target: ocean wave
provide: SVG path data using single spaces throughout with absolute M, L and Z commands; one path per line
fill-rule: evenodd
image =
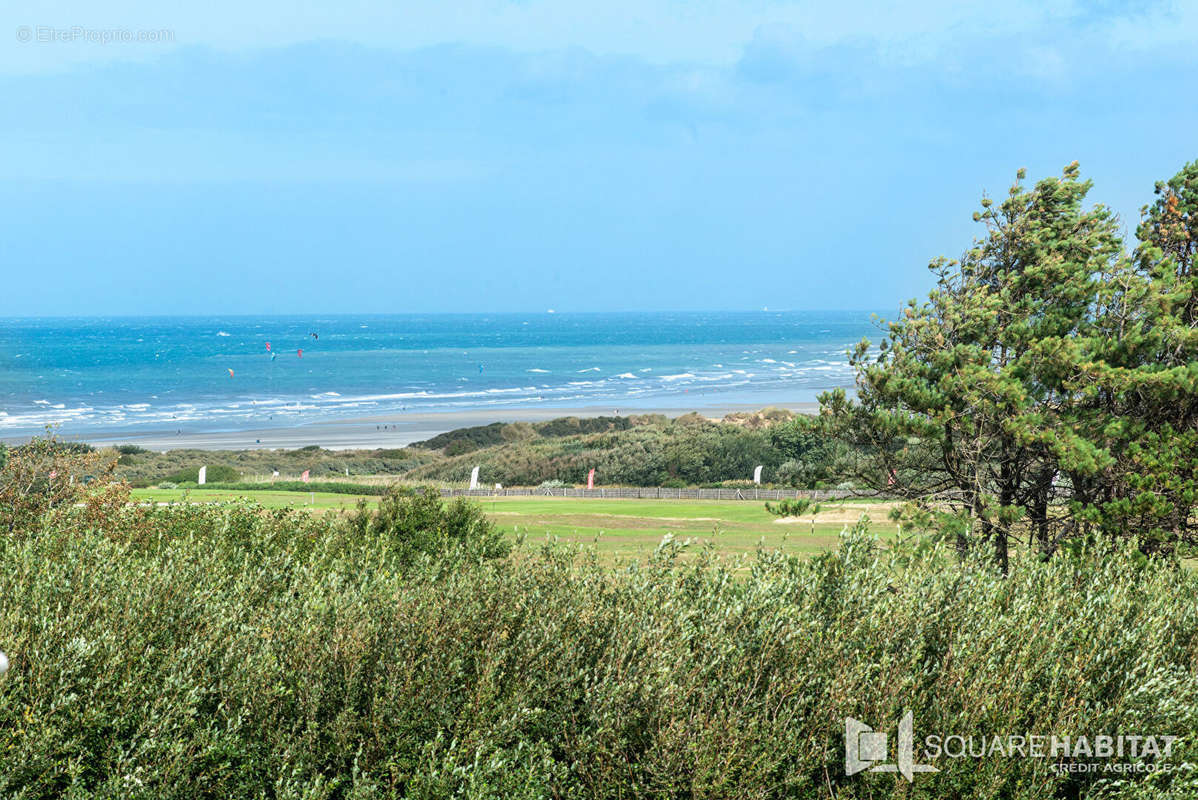
M 575 370 L 578 379 L 568 381 L 569 366 L 560 366 L 554 378 L 549 369 L 537 367 L 524 369 L 496 361 L 495 375 L 506 375 L 506 379 L 480 375 L 455 383 L 460 375 L 408 365 L 380 372 L 374 383 L 384 391 L 354 391 L 359 386 L 371 387 L 370 380 L 339 382 L 337 373 L 308 370 L 288 382 L 275 380 L 292 390 L 288 394 L 265 391 L 258 395 L 197 381 L 199 389 L 162 385 L 146 386 L 148 402 L 118 386 L 72 393 L 56 391 L 48 398 L 26 400 L 18 407 L 9 402 L 0 414 L 0 431 L 33 433 L 45 425 L 60 425 L 61 435 L 86 437 L 89 430 L 108 433 L 182 429 L 189 434 L 203 429 L 238 430 L 410 411 L 422 412 L 528 406 L 569 407 L 571 403 L 634 408 L 678 407 L 698 396 L 728 398 L 729 402 L 779 402 L 774 398 L 804 399 L 817 390 L 846 383 L 853 371 L 837 350 L 804 349 L 802 359 L 780 361 L 765 355 L 784 351 L 762 347 L 738 357 L 730 346 L 682 359 L 650 361 L 658 366 L 626 367 L 643 355 L 631 351 L 595 357 L 596 366 Z M 620 361 L 629 371 L 613 372 Z M 524 383 L 531 373 L 539 383 Z M 263 378 L 257 390 L 269 389 Z M 331 386 L 345 391 L 320 391 Z

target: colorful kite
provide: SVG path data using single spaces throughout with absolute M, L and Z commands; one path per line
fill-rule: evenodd
M 232 378 L 234 377 L 234 371 L 232 368 L 228 368 L 229 377 Z

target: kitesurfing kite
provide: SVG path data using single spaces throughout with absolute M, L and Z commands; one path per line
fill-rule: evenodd
M 302 358 L 303 354 L 303 350 L 298 348 L 297 353 L 297 357 Z
M 309 335 L 315 340 L 319 338 L 317 333 L 313 332 L 312 331 Z
M 232 368 L 228 368 L 229 377 L 232 378 L 234 377 L 234 371 Z
M 268 340 L 266 343 L 265 341 L 265 347 L 266 351 L 270 352 L 271 350 L 271 344 Z

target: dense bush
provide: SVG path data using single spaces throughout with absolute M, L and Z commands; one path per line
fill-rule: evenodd
M 769 427 L 768 432 L 771 444 L 780 452 L 783 461 L 774 473 L 774 480 L 778 483 L 799 487 L 822 488 L 835 483 L 845 474 L 852 474 L 856 459 L 855 451 L 820 430 L 817 421 L 809 417 L 798 416 Z
M 0 535 L 22 536 L 40 519 L 58 509 L 75 505 L 83 498 L 86 486 L 97 478 L 108 478 L 115 464 L 86 445 L 64 444 L 51 437 L 33 439 L 29 444 L 3 451 L 0 463 Z
M 580 417 L 571 416 L 532 424 L 537 434 L 543 437 L 560 437 L 591 433 L 595 433 L 626 430 L 641 424 L 650 424 L 654 417 L 629 416 L 613 417 Z
M 508 554 L 510 545 L 494 525 L 487 519 L 478 505 L 460 498 L 446 504 L 435 489 L 428 488 L 421 490 L 391 489 L 373 509 L 362 500 L 347 521 L 348 528 L 356 535 L 368 540 L 383 537 L 401 545 L 406 554 L 404 561 L 410 561 L 421 554 L 438 554 L 443 558 L 452 553 L 455 557 L 470 560 L 501 557 Z
M 510 426 L 506 423 L 497 422 L 483 426 L 478 426 L 456 429 L 436 436 L 424 441 L 414 443 L 414 446 L 427 449 L 444 449 L 452 447 L 461 452 L 502 443 L 509 440 L 505 437 L 505 430 Z
M 532 487 L 553 479 L 575 484 L 585 483 L 588 470 L 595 468 L 597 481 L 609 485 L 670 486 L 703 485 L 750 478 L 756 465 L 764 465 L 769 473 L 782 460 L 779 451 L 772 445 L 767 431 L 709 421 L 694 414 L 671 422 L 663 418 L 606 433 L 520 440 L 428 463 L 404 476 L 412 480 L 467 481 L 473 466 L 479 465 L 481 482 Z
M 208 466 L 206 472 L 206 482 L 217 483 L 235 483 L 241 479 L 241 475 L 235 468 L 218 464 Z M 196 466 L 177 471 L 167 476 L 166 481 L 180 484 L 185 483 L 197 483 L 200 467 Z
M 264 478 L 276 470 L 290 478 L 308 470 L 314 480 L 345 475 L 389 475 L 415 483 L 430 481 L 465 483 L 473 467 L 480 464 L 482 482 L 516 486 L 536 486 L 548 480 L 580 485 L 593 467 L 601 484 L 684 487 L 717 485 L 750 479 L 756 465 L 764 465 L 766 482 L 806 488 L 829 485 L 843 468 L 846 452 L 809 431 L 802 418 L 775 408 L 757 412 L 732 414 L 719 423 L 693 413 L 671 420 L 661 415 L 586 418 L 568 417 L 535 423 L 498 423 L 452 431 L 405 449 L 330 451 L 313 446 L 292 450 L 121 452 L 116 473 L 135 486 L 149 486 L 159 482 L 194 483 L 199 464 L 209 464 L 208 484 L 226 483 L 236 479 L 215 476 L 216 467 L 236 470 L 241 476 Z
M 417 443 L 412 446 L 428 449 L 444 449 L 449 456 L 504 443 L 540 437 L 556 438 L 583 434 L 626 430 L 641 424 L 653 424 L 666 418 L 658 416 L 633 416 L 619 417 L 565 417 L 534 423 L 500 423 L 456 429 Z
M 113 506 L 97 517 L 74 505 L 45 516 L 23 536 L 0 539 L 0 641 L 13 663 L 0 682 L 0 797 L 218 798 L 531 797 L 880 798 L 1192 797 L 1198 790 L 1192 773 L 1129 777 L 1050 774 L 1045 760 L 994 757 L 939 760 L 911 785 L 891 774 L 843 775 L 845 716 L 888 727 L 909 707 L 920 737 L 928 733 L 1181 733 L 1173 761 L 1198 760 L 1198 679 L 1198 581 L 1166 561 L 1145 568 L 1123 551 L 1016 561 L 1007 579 L 974 561 L 959 562 L 932 548 L 880 552 L 869 538 L 850 535 L 837 551 L 806 561 L 763 552 L 743 569 L 705 554 L 680 562 L 676 545 L 665 545 L 647 566 L 614 573 L 557 549 L 494 560 L 494 534 L 468 504 L 444 506 L 433 497 L 395 495 L 378 512 L 333 519 L 244 505 L 154 508 Z

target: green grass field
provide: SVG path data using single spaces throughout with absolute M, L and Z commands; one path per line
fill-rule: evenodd
M 668 533 L 678 541 L 692 540 L 696 548 L 710 541 L 721 553 L 732 555 L 751 552 L 759 546 L 803 554 L 815 553 L 833 547 L 841 530 L 867 512 L 876 535 L 889 537 L 897 530 L 887 518 L 885 505 L 856 501 L 825 503 L 813 526 L 810 519 L 788 524 L 780 523 L 764 509 L 764 503 L 745 501 L 648 500 L 618 500 L 530 497 L 479 498 L 484 511 L 500 528 L 513 536 L 522 534 L 531 545 L 547 539 L 593 547 L 603 560 L 616 563 L 648 555 Z M 353 508 L 361 498 L 353 495 L 259 491 L 235 492 L 215 490 L 191 490 L 185 494 L 189 502 L 220 502 L 245 497 L 268 507 L 293 507 L 325 512 Z M 183 490 L 135 489 L 135 500 L 176 503 L 184 498 Z M 366 497 L 368 504 L 378 500 L 374 497 Z

